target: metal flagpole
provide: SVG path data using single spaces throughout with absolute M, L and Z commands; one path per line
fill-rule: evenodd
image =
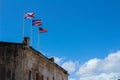
M 31 27 L 31 47 L 32 45 L 32 32 L 33 28 L 32 30 L 32 24 Z
M 22 66 L 21 71 L 22 71 L 21 80 L 22 80 L 23 74 L 24 76 L 23 71 L 24 71 L 23 66 L 23 61 L 24 49 L 22 50 L 21 59 L 21 68 Z M 25 16 L 25 12 L 23 15 L 23 19 L 22 30 L 22 40 L 24 40 L 24 29 L 25 21 L 24 16 L 25 18 L 24 14 Z
M 24 14 L 23 15 L 23 19 L 22 30 L 22 40 L 24 37 L 24 24 L 25 26 Z
M 40 48 L 40 37 L 39 28 L 38 30 L 38 52 Z

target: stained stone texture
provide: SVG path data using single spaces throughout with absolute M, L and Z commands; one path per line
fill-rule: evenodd
M 29 45 L 29 38 L 25 37 L 27 38 L 24 38 L 23 43 L 18 43 L 4 42 L 0 42 L 0 80 L 68 80 L 68 76 L 69 76 L 68 72 L 61 67 L 55 63 L 54 62 L 54 58 L 49 59 L 42 54 L 31 47 Z

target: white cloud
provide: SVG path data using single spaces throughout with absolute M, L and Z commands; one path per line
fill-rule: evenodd
M 64 60 L 65 58 L 54 57 L 55 61 L 55 63 L 59 64 L 61 66 L 70 73 L 74 72 L 76 69 L 76 68 L 79 64 L 76 60 L 76 62 L 71 61 L 67 61 L 65 62 Z
M 105 73 L 102 73 L 98 75 L 94 75 L 85 77 L 81 77 L 80 80 L 118 80 L 119 79 L 118 75 L 119 77 L 120 73 L 107 73 L 109 74 Z
M 120 72 L 120 51 L 117 51 L 119 52 L 109 54 L 108 57 L 105 58 L 102 62 L 102 66 L 103 66 L 102 70 L 106 72 Z
M 60 66 L 65 58 L 54 57 L 55 61 L 55 63 L 59 64 Z
M 115 53 L 111 53 L 104 59 L 103 60 L 95 58 L 96 59 L 92 59 L 87 62 L 79 67 L 79 69 L 77 73 L 75 74 L 80 77 L 80 80 L 118 80 L 116 79 L 120 78 L 120 51 L 119 51 Z
M 69 62 L 64 62 L 62 65 L 62 67 L 68 71 L 70 73 L 75 71 L 76 67 L 76 63 L 75 63 L 71 61 L 67 61 Z
M 96 59 L 92 59 L 85 63 L 86 64 L 81 65 L 78 72 L 77 71 L 77 75 L 88 76 L 90 76 L 96 74 L 96 70 L 97 71 L 100 69 L 98 68 L 99 66 L 98 67 L 99 63 L 101 60 L 99 60 L 95 58 Z
M 68 60 L 70 61 L 65 61 L 65 58 L 61 58 L 55 57 L 55 62 L 61 66 L 68 71 L 70 75 L 69 80 L 116 80 L 120 79 L 120 51 L 113 53 L 109 53 L 109 55 L 103 59 L 94 58 L 88 61 L 81 65 L 80 65 L 78 61 L 74 61 Z
M 68 80 L 75 80 L 77 79 L 71 78 Z

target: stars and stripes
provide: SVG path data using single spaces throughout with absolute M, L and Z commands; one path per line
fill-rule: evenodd
M 43 28 L 39 27 L 39 33 L 43 33 L 49 31 L 45 28 Z
M 31 13 L 27 12 L 26 14 L 25 12 L 25 18 L 31 19 L 35 17 L 35 15 L 32 11 Z
M 41 26 L 42 24 L 42 20 L 32 20 L 32 26 Z

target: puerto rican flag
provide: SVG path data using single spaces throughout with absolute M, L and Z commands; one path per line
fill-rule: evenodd
M 32 20 L 32 26 L 41 26 L 42 24 L 42 20 Z
M 32 13 L 27 12 L 26 14 L 25 12 L 25 18 L 27 18 L 31 19 L 35 17 L 35 15 L 32 11 Z

